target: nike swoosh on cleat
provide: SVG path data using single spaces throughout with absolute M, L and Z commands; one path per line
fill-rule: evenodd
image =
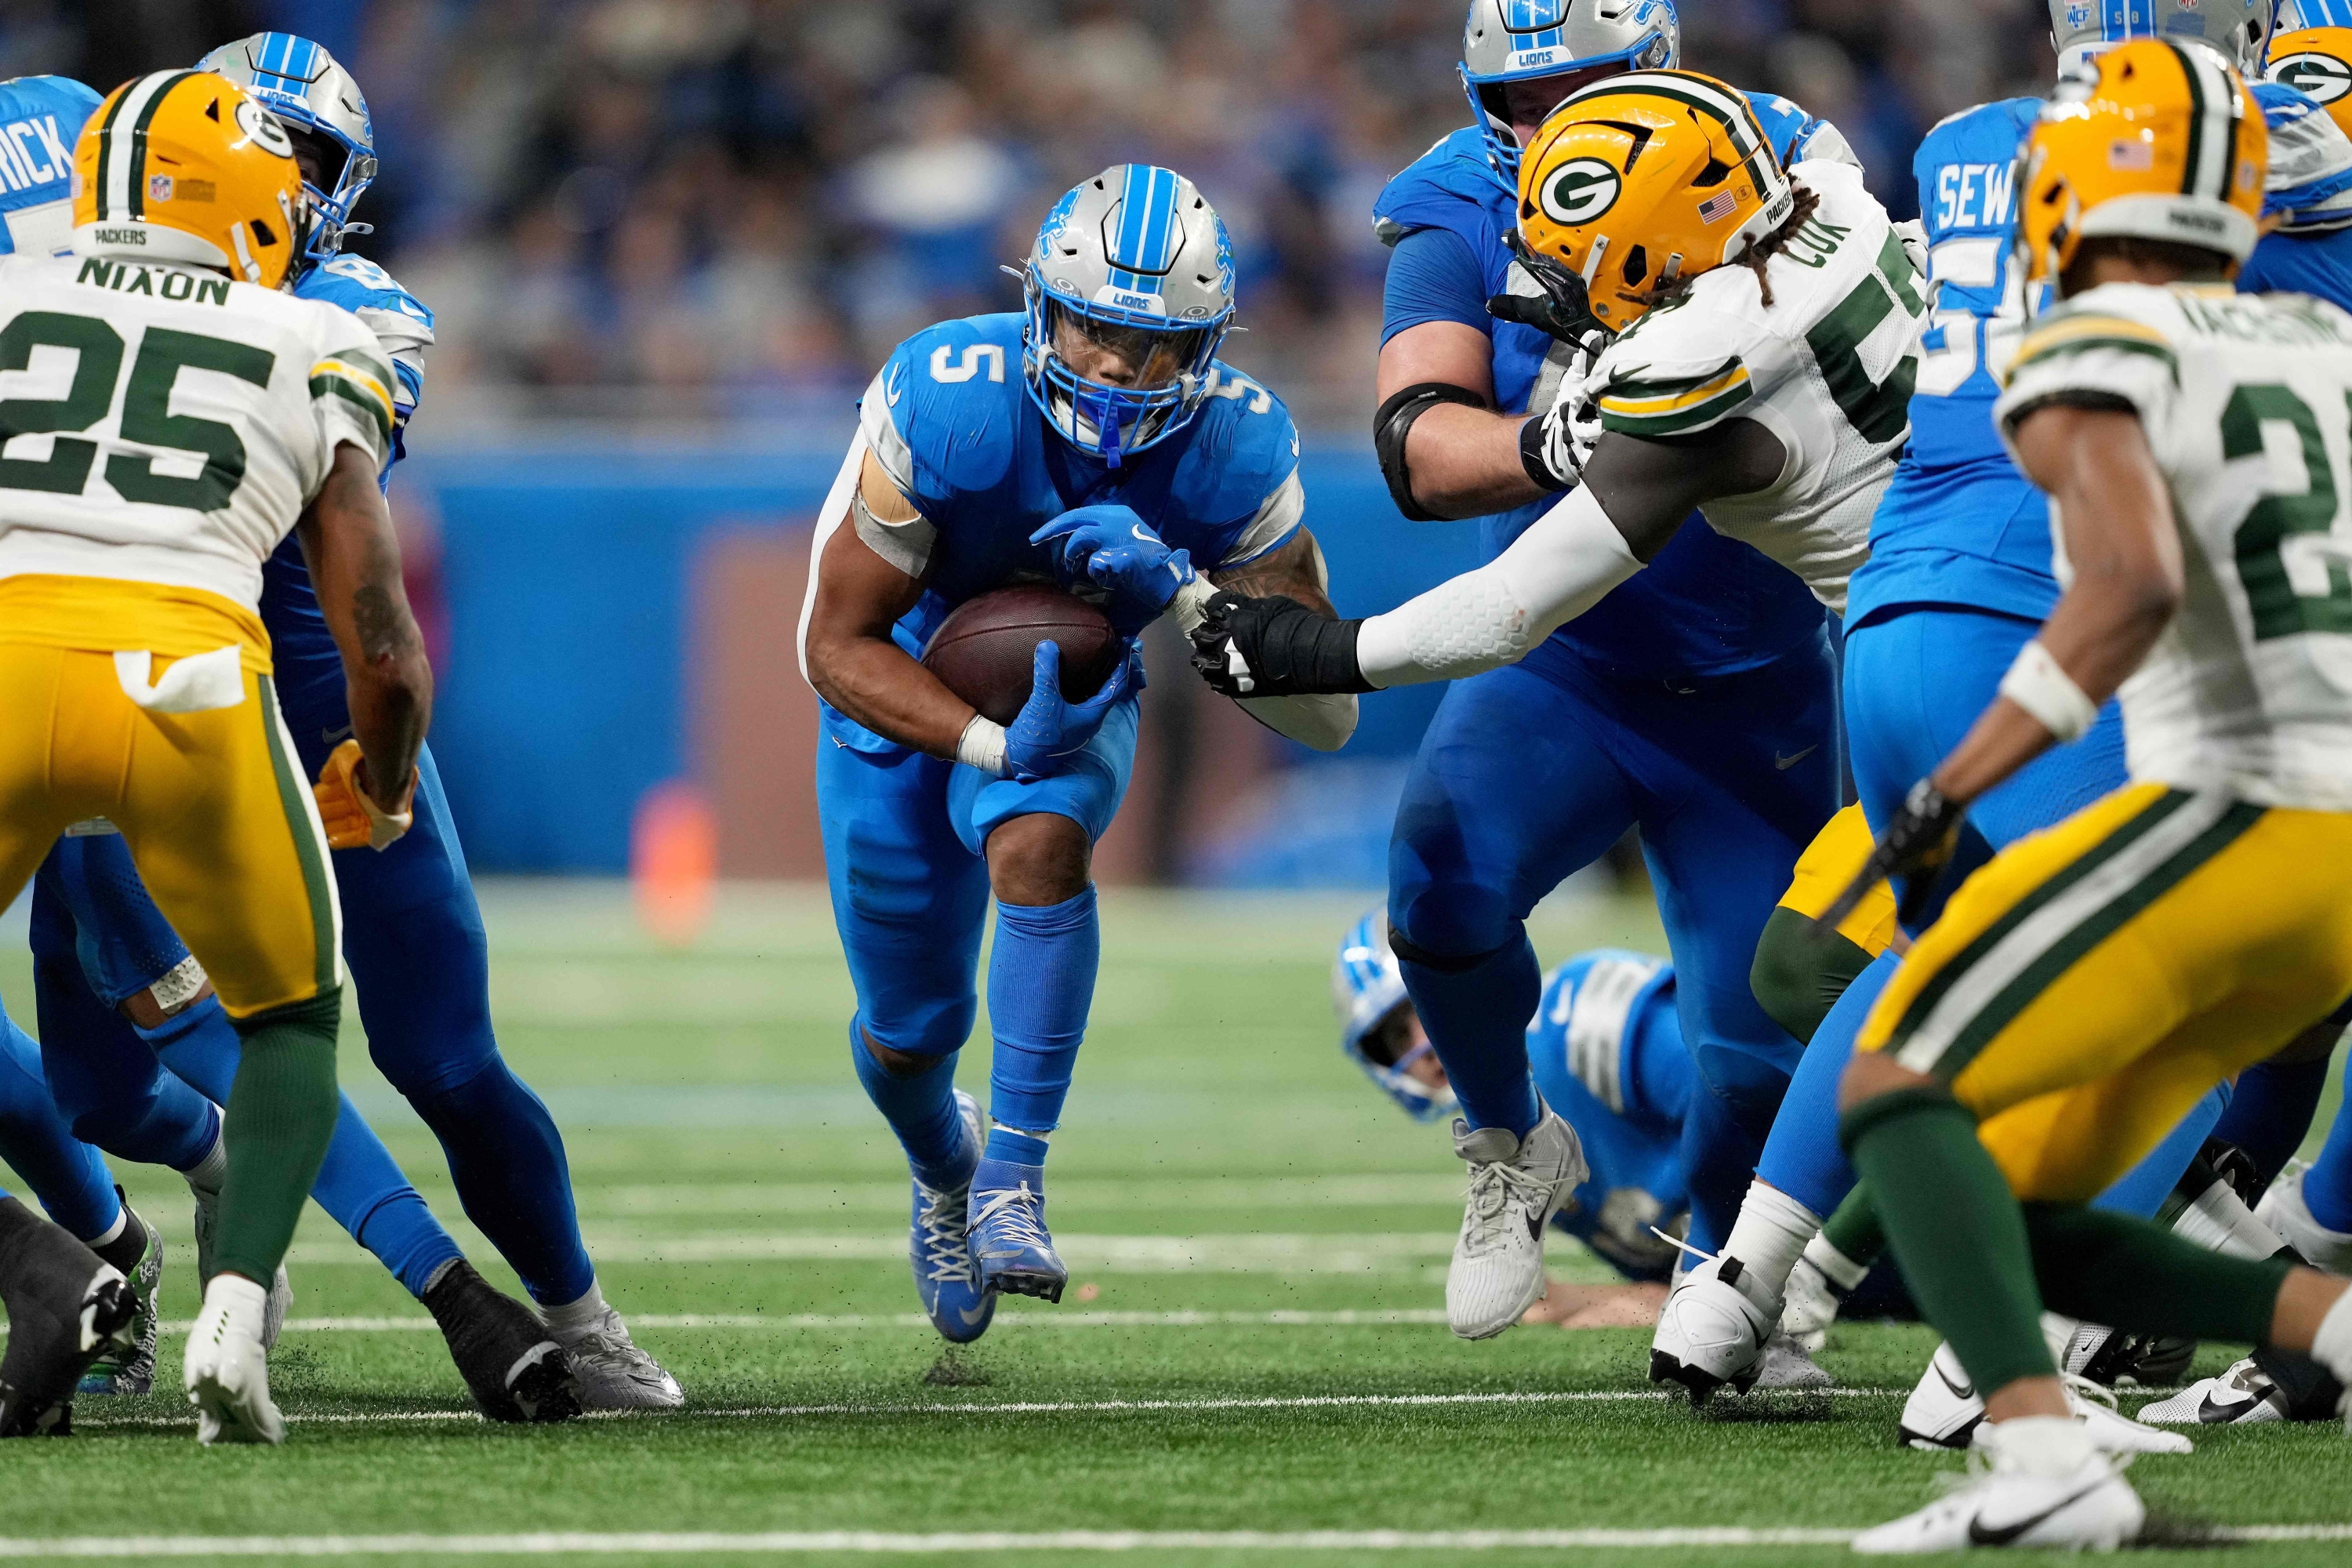
M 2217 1425 L 2233 1424 L 2255 1404 L 2260 1404 L 2260 1400 L 2221 1403 L 2209 1394 L 2201 1397 L 2197 1418 L 2200 1424 Z
M 1932 1363 L 1938 1377 L 1954 1396 L 1964 1401 L 1973 1399 L 1975 1394 L 1971 1382 L 1965 1378 L 1957 1384 L 1944 1372 L 1940 1363 Z
M 1969 1527 L 1969 1539 L 1971 1545 L 1998 1547 L 2011 1544 L 2035 1527 L 2091 1494 L 2105 1484 L 2105 1477 L 2082 1489 L 2063 1499 L 2041 1512 L 2011 1524 L 1988 1529 L 1979 1518 L 1971 1518 Z
M 990 1309 L 984 1298 L 982 1303 L 978 1307 L 969 1310 L 958 1310 L 956 1315 L 965 1326 L 971 1326 L 978 1322 L 987 1314 Z
M 1776 768 L 1780 771 L 1787 771 L 1804 760 L 1819 749 L 1817 743 L 1790 755 L 1781 755 L 1776 750 L 1774 759 Z

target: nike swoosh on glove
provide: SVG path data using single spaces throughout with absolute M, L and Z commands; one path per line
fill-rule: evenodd
M 330 754 L 314 786 L 314 795 L 331 849 L 341 850 L 367 847 L 381 851 L 401 837 L 413 826 L 413 804 L 416 780 L 414 771 L 399 809 L 386 812 L 360 784 L 353 773 L 362 757 L 356 739 L 345 739 Z
M 1121 635 L 1132 637 L 1167 609 L 1178 592 L 1195 579 L 1187 550 L 1171 549 L 1131 508 L 1115 503 L 1076 508 L 1045 523 L 1031 535 L 1031 542 L 1055 549 L 1059 568 L 1071 581 L 1087 580 L 1112 592 L 1110 619 Z

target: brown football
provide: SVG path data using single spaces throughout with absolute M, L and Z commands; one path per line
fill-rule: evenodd
M 998 724 L 1010 724 L 1026 702 L 1032 691 L 1034 649 L 1041 641 L 1053 640 L 1060 651 L 1061 690 L 1066 700 L 1077 702 L 1097 693 L 1126 656 L 1126 647 L 1100 609 L 1057 587 L 1044 584 L 1023 584 L 991 590 L 959 605 L 935 632 L 922 654 L 922 663 L 950 690 Z

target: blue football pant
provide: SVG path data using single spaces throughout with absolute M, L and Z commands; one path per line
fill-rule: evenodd
M 1864 812 L 1875 829 L 1889 819 L 1909 790 L 1953 749 L 1996 694 L 2001 678 L 2039 624 L 2016 616 L 1940 606 L 1915 606 L 1851 629 L 1845 639 L 1844 699 L 1853 770 Z M 1899 961 L 1888 952 L 1862 973 L 1827 1015 L 1807 1048 L 1758 1165 L 1758 1176 L 1822 1216 L 1832 1212 L 1856 1181 L 1838 1141 L 1837 1089 L 1858 1032 Z M 1938 902 L 1991 853 L 2087 805 L 2126 783 L 2121 710 L 2111 701 L 2082 741 L 2046 752 L 1974 804 L 1967 819 L 1979 837 L 1938 885 Z M 2100 1200 L 2100 1206 L 2152 1215 L 2228 1103 L 2226 1086 L 2208 1096 L 2168 1140 Z
M 984 850 L 989 833 L 1015 816 L 1044 814 L 1067 816 L 1097 840 L 1114 817 L 1131 775 L 1139 706 L 1132 700 L 1118 704 L 1065 774 L 1028 784 L 988 777 L 969 767 L 898 748 L 862 752 L 821 735 L 815 770 L 832 907 L 858 1001 L 855 1029 L 882 1047 L 917 1057 L 950 1058 L 961 1049 L 977 1018 L 978 955 L 992 897 Z M 1002 909 L 991 973 L 992 1112 L 997 1121 L 1035 1132 L 1057 1124 L 1093 992 L 1098 931 L 1090 889 L 1064 904 L 1012 912 Z M 894 1081 L 869 1065 L 855 1035 L 852 1052 L 866 1089 L 918 1167 L 938 1169 L 961 1140 L 949 1108 L 953 1072 L 930 1071 Z
M 542 1305 L 566 1304 L 586 1294 L 594 1276 L 578 1231 L 563 1145 L 545 1105 L 508 1068 L 498 1050 L 488 1016 L 487 942 L 457 837 L 429 746 L 421 752 L 412 829 L 386 850 L 339 851 L 334 865 L 344 919 L 344 953 L 374 1064 L 434 1131 L 443 1147 L 461 1205 Z M 79 923 L 74 947 L 127 955 L 81 969 L 101 1001 L 142 990 L 186 953 L 172 938 L 173 954 L 160 953 L 144 921 L 162 923 L 141 888 L 135 900 L 146 915 L 125 912 L 122 900 Z M 373 1235 L 415 1196 L 372 1134 L 349 1163 L 350 1189 L 338 1183 L 331 1212 Z M 287 721 L 309 776 L 349 729 L 338 695 L 332 708 L 287 703 Z M 391 1265 L 414 1274 L 416 1258 L 442 1245 L 404 1224 Z M 55 857 L 41 877 L 67 908 L 97 896 L 93 882 L 69 886 Z M 102 838 L 61 841 L 61 846 L 108 843 Z
M 113 1181 L 97 1150 L 76 1138 L 50 1096 L 36 1043 L 0 1012 L 0 1158 L 26 1184 L 53 1221 L 85 1243 L 103 1235 L 121 1215 Z
M 1528 1126 L 1533 1119 L 1524 1030 L 1538 999 L 1538 971 L 1523 921 L 1538 900 L 1638 825 L 1675 968 L 1680 1021 L 1703 1087 L 1684 1121 L 1696 1245 L 1714 1246 L 1729 1226 L 1801 1048 L 1755 1002 L 1748 979 L 1761 927 L 1788 885 L 1798 855 L 1836 808 L 1840 755 L 1827 637 L 1744 674 L 1679 682 L 1614 680 L 1550 645 L 1526 662 L 1451 685 L 1409 773 L 1391 847 L 1390 918 L 1409 953 L 1402 966 L 1408 988 L 1472 1124 Z

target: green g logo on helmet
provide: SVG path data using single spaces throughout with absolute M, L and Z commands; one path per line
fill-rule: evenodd
M 1563 226 L 1583 226 L 1602 216 L 1614 205 L 1622 190 L 1622 176 L 1617 169 L 1597 158 L 1578 158 L 1562 164 L 1541 187 L 1539 200 L 1546 215 Z

